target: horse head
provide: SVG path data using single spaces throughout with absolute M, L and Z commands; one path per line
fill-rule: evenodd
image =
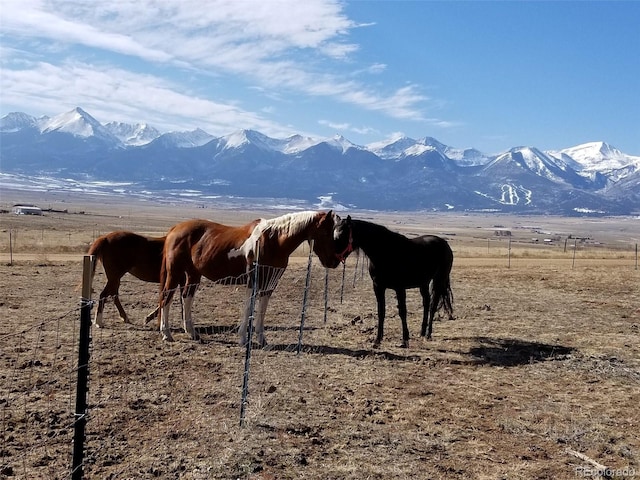
M 336 243 L 339 236 L 337 228 L 341 223 L 340 217 L 331 210 L 327 212 L 320 212 L 317 218 L 313 246 L 313 250 L 320 260 L 323 266 L 327 268 L 336 268 L 340 262 L 337 253 Z
M 338 262 L 344 263 L 349 255 L 354 249 L 353 244 L 353 235 L 351 219 L 349 214 L 346 219 L 339 220 L 334 229 L 334 238 L 336 253 L 336 258 Z

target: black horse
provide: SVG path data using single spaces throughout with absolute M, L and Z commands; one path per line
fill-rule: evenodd
M 453 297 L 450 284 L 450 276 L 453 260 L 453 253 L 446 240 L 437 236 L 427 235 L 410 239 L 383 226 L 370 222 L 352 219 L 348 215 L 338 228 L 351 230 L 349 236 L 341 234 L 340 239 L 348 239 L 348 245 L 335 245 L 339 258 L 344 261 L 352 250 L 361 249 L 369 259 L 369 271 L 377 301 L 378 317 L 378 332 L 373 347 L 377 348 L 382 342 L 385 313 L 385 293 L 387 288 L 395 291 L 403 330 L 403 347 L 407 348 L 409 344 L 409 333 L 407 325 L 406 288 L 419 288 L 422 296 L 424 309 L 421 335 L 430 340 L 432 333 L 432 324 L 435 313 L 441 308 L 452 318 L 453 312 Z

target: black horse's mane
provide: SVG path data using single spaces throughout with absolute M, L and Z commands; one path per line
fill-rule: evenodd
M 375 239 L 378 244 L 391 241 L 401 242 L 405 242 L 409 239 L 400 233 L 393 231 L 382 225 L 367 221 L 353 219 L 352 222 L 355 228 L 366 234 L 371 239 Z M 361 249 L 360 244 L 357 249 Z

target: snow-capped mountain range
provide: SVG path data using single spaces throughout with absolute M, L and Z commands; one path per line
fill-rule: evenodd
M 640 213 L 640 157 L 627 155 L 605 142 L 593 142 L 557 151 L 543 151 L 531 146 L 516 147 L 498 155 L 487 155 L 475 149 L 460 149 L 445 145 L 431 137 L 416 139 L 400 137 L 367 145 L 356 145 L 340 135 L 322 140 L 296 135 L 283 139 L 274 139 L 254 130 L 242 130 L 217 138 L 202 130 L 162 133 L 148 124 L 101 123 L 79 107 L 57 116 L 36 118 L 18 111 L 0 118 L 0 187 L 15 188 L 21 184 L 40 185 L 44 188 L 64 189 L 66 183 L 72 188 L 100 189 L 102 193 L 163 196 L 202 199 L 241 197 L 265 204 L 265 198 L 282 205 L 283 200 L 296 205 L 381 210 L 491 211 L 520 213 L 589 214 L 624 215 Z

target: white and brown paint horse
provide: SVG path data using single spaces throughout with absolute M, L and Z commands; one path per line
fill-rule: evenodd
M 336 249 L 336 227 L 341 220 L 333 211 L 321 212 L 305 211 L 285 215 L 271 219 L 258 219 L 242 226 L 229 226 L 202 219 L 185 221 L 172 227 L 166 236 L 161 274 L 160 311 L 160 331 L 164 340 L 172 341 L 169 318 L 170 304 L 173 294 L 182 279 L 186 276 L 186 285 L 182 291 L 183 303 L 183 329 L 194 339 L 199 338 L 192 323 L 191 312 L 194 295 L 202 276 L 214 281 L 236 276 L 238 283 L 252 285 L 248 273 L 254 259 L 259 265 L 280 269 L 280 275 L 287 267 L 290 255 L 304 240 L 312 242 L 313 250 L 325 268 L 336 268 L 340 262 Z M 256 331 L 260 346 L 267 345 L 264 333 L 264 317 L 269 300 L 279 277 L 266 286 L 258 279 L 259 294 L 256 309 Z M 247 325 L 250 313 L 247 307 L 239 331 L 241 344 L 247 344 Z

